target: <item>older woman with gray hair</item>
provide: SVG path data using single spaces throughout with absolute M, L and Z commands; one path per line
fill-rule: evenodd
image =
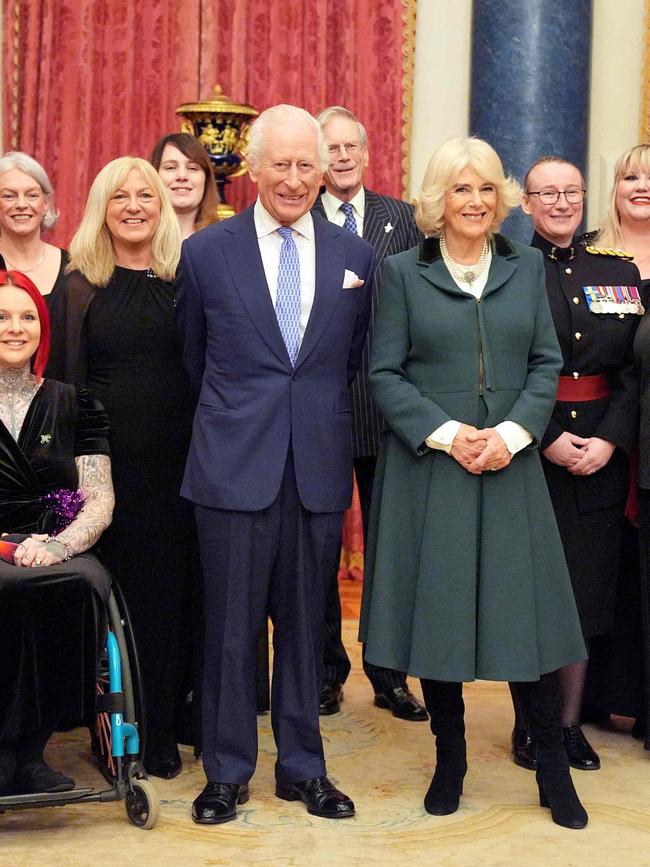
M 23 152 L 7 152 L 0 160 L 0 269 L 13 269 L 28 275 L 43 295 L 49 295 L 63 282 L 68 256 L 66 251 L 42 240 L 42 232 L 52 228 L 57 221 L 58 213 L 55 207 L 54 190 L 46 172 L 36 160 Z
M 541 806 L 550 806 L 553 820 L 564 827 L 583 828 L 589 820 L 573 788 L 560 727 L 556 669 L 586 655 L 564 556 L 537 449 L 554 405 L 561 357 L 546 296 L 541 254 L 496 233 L 499 225 L 521 196 L 517 182 L 505 177 L 500 158 L 487 143 L 475 138 L 456 138 L 441 144 L 429 163 L 417 209 L 416 222 L 427 237 L 420 246 L 387 259 L 384 266 L 369 376 L 376 403 L 386 422 L 375 481 L 361 627 L 369 662 L 419 676 L 437 747 L 437 767 L 423 803 L 427 812 L 442 816 L 457 810 L 467 767 L 462 682 L 480 679 L 517 681 L 540 745 L 537 778 Z

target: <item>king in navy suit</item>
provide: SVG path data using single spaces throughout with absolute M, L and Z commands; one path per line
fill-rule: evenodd
M 324 177 L 325 191 L 316 199 L 314 211 L 368 241 L 374 249 L 376 272 L 386 257 L 406 250 L 421 243 L 422 236 L 414 221 L 414 209 L 411 204 L 367 189 L 362 182 L 370 160 L 367 135 L 363 125 L 353 113 L 343 106 L 332 106 L 323 110 L 318 117 L 328 148 L 328 170 Z M 351 388 L 354 467 L 359 491 L 365 540 L 367 536 L 371 496 L 383 422 L 371 396 L 368 378 L 368 362 L 373 333 L 374 311 L 378 298 L 378 281 L 374 280 L 372 314 L 359 368 Z M 343 695 L 343 685 L 350 671 L 350 664 L 341 636 L 341 610 L 336 569 L 332 575 L 327 595 L 326 610 L 325 643 L 319 712 L 324 715 L 338 712 Z M 363 654 L 363 668 L 374 690 L 376 705 L 389 709 L 398 718 L 413 721 L 427 720 L 428 716 L 422 704 L 408 688 L 405 673 L 370 664 Z
M 259 188 L 256 205 L 237 216 L 193 235 L 183 244 L 177 305 L 186 367 L 199 395 L 182 494 L 195 503 L 205 584 L 205 665 L 203 707 L 203 761 L 208 783 L 193 805 L 193 819 L 211 825 L 235 818 L 237 805 L 246 801 L 257 758 L 256 681 L 256 640 L 269 614 L 274 624 L 274 662 L 271 704 L 273 730 L 277 746 L 276 795 L 286 800 L 302 800 L 312 814 L 334 819 L 354 815 L 354 804 L 327 779 L 318 718 L 320 671 L 322 661 L 325 592 L 338 552 L 342 515 L 351 501 L 352 447 L 349 387 L 359 365 L 370 314 L 373 250 L 365 241 L 310 213 L 328 160 L 318 121 L 302 109 L 284 105 L 266 110 L 254 124 L 249 151 L 250 175 Z

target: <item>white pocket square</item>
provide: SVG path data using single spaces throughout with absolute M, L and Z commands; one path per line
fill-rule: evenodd
M 356 273 L 352 271 L 346 269 L 344 274 L 343 289 L 354 288 L 358 288 L 364 285 L 364 280 L 360 279 Z

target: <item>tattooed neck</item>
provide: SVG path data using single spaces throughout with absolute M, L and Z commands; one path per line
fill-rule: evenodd
M 36 378 L 31 372 L 29 363 L 19 368 L 0 368 L 0 387 L 15 388 L 29 382 L 36 383 Z
M 35 376 L 31 373 L 29 363 L 20 368 L 6 368 L 0 369 L 0 419 L 6 426 L 13 438 L 17 440 L 28 409 L 40 385 Z

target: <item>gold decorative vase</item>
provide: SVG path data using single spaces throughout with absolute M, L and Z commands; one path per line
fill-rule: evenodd
M 246 153 L 252 120 L 260 113 L 249 105 L 233 103 L 228 95 L 224 95 L 219 84 L 214 87 L 214 98 L 191 103 L 183 104 L 176 109 L 177 114 L 184 118 L 180 131 L 194 135 L 205 148 L 214 167 L 219 199 L 217 210 L 218 219 L 222 220 L 234 215 L 234 208 L 226 201 L 226 187 L 230 182 L 230 178 L 239 176 L 247 172 Z

